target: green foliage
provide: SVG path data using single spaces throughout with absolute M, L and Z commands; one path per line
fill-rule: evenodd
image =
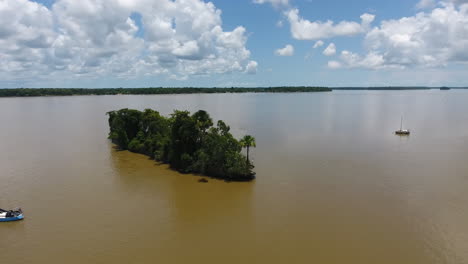
M 245 135 L 240 141 L 241 146 L 247 149 L 247 155 L 246 159 L 248 165 L 249 163 L 250 165 L 249 154 L 250 147 L 256 147 L 256 143 L 255 138 L 250 135 Z
M 240 142 L 243 148 L 244 147 L 248 148 L 251 147 L 256 147 L 256 143 L 255 138 L 250 135 L 245 135 L 241 140 Z
M 72 88 L 47 88 L 33 89 L 29 88 L 7 89 L 0 89 L 0 97 L 18 97 L 41 96 L 60 96 L 83 95 L 119 95 L 123 94 L 138 95 L 165 94 L 182 94 L 205 93 L 279 93 L 302 92 L 318 92 L 331 91 L 331 88 L 321 87 L 268 87 L 246 88 L 196 88 L 191 87 L 179 88 L 167 88 L 160 87 L 156 88 L 108 88 L 94 89 Z
M 239 181 L 245 181 L 254 179 L 253 166 L 241 152 L 243 146 L 247 146 L 246 142 L 235 139 L 230 132 L 230 127 L 222 121 L 217 121 L 217 126 L 213 128 L 213 121 L 207 112 L 201 110 L 191 115 L 188 111 L 176 111 L 168 118 L 162 116 L 157 112 L 147 108 L 144 112 L 128 109 L 123 109 L 116 111 L 108 112 L 110 129 L 109 138 L 122 149 L 148 155 L 156 160 L 170 164 L 172 168 L 184 173 L 197 173 L 228 180 Z M 255 145 L 255 139 L 249 135 L 248 147 Z

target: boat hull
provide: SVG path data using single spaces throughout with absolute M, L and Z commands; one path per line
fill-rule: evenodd
M 399 135 L 410 135 L 410 131 L 408 130 L 399 130 L 394 132 L 396 133 L 394 134 Z
M 25 217 L 21 214 L 19 215 L 14 217 L 0 218 L 0 222 L 6 222 L 17 221 L 25 219 L 23 218 Z

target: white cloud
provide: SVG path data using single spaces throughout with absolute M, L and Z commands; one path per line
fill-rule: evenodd
M 246 49 L 247 36 L 245 27 L 238 27 L 231 31 L 224 31 L 222 27 L 221 11 L 210 2 L 199 0 L 136 0 L 132 1 L 124 0 L 57 0 L 50 9 L 42 5 L 29 0 L 0 0 L 0 79 L 7 80 L 25 78 L 29 76 L 40 76 L 44 78 L 85 76 L 108 76 L 129 78 L 145 75 L 158 75 L 175 76 L 179 80 L 191 75 L 223 73 L 235 71 L 253 73 L 253 65 L 249 59 L 250 51 Z M 140 13 L 144 31 L 143 35 L 139 34 L 138 22 L 131 19 L 133 13 Z
M 336 54 L 336 45 L 334 43 L 330 43 L 327 47 L 323 52 L 324 55 L 327 56 L 331 56 Z
M 283 27 L 283 22 L 284 21 L 280 20 L 278 22 L 277 20 L 276 26 L 280 28 Z
M 254 3 L 259 4 L 269 3 L 276 7 L 284 6 L 288 6 L 289 4 L 289 0 L 253 0 Z
M 276 55 L 281 56 L 292 56 L 294 53 L 294 47 L 292 45 L 288 44 L 283 48 L 277 49 L 275 52 Z
M 336 24 L 333 21 L 329 20 L 325 22 L 317 21 L 312 22 L 299 16 L 299 9 L 291 9 L 285 13 L 286 16 L 290 24 L 290 28 L 293 38 L 300 40 L 311 40 L 335 37 L 338 36 L 351 36 L 364 33 L 370 28 L 370 24 L 375 20 L 375 16 L 367 13 L 361 16 L 361 23 L 345 21 L 342 21 Z
M 317 40 L 319 41 L 316 41 L 313 47 L 315 49 L 324 45 L 324 42 L 321 40 Z
M 359 68 L 376 69 L 390 67 L 398 67 L 395 65 L 385 65 L 384 59 L 382 55 L 373 52 L 369 53 L 364 57 L 362 57 L 359 55 L 345 50 L 341 52 L 340 58 L 341 60 L 340 64 L 345 67 L 352 68 Z
M 428 9 L 436 7 L 438 3 L 442 5 L 449 3 L 456 4 L 456 5 L 459 4 L 468 3 L 468 0 L 445 0 L 441 1 L 431 0 L 421 0 L 416 4 L 416 8 L 419 9 Z
M 367 54 L 363 56 L 346 51 L 343 51 L 341 55 L 342 64 L 347 67 L 373 68 L 371 69 L 388 68 L 427 67 L 441 67 L 446 66 L 450 63 L 468 63 L 468 26 L 468 5 L 462 5 L 457 7 L 452 4 L 445 4 L 444 6 L 434 9 L 429 13 L 422 12 L 411 17 L 407 17 L 396 20 L 390 20 L 382 21 L 380 26 L 375 28 L 368 32 L 365 38 L 365 45 L 367 48 Z
M 342 67 L 341 63 L 337 61 L 329 61 L 328 63 L 328 67 L 331 69 L 338 69 Z
M 246 73 L 251 74 L 255 74 L 257 73 L 258 63 L 255 61 L 251 61 L 247 64 L 246 69 Z
M 17 0 L 13 1 L 0 1 L 0 78 L 4 80 L 9 79 L 15 79 L 19 73 L 27 72 L 29 76 L 37 74 L 40 71 L 48 70 L 48 65 L 42 62 L 47 60 L 47 54 L 44 49 L 51 46 L 56 37 L 56 33 L 52 30 L 53 22 L 53 15 L 48 9 L 39 4 L 25 0 Z
M 421 0 L 416 4 L 416 8 L 419 9 L 421 9 L 432 8 L 436 6 L 436 1 L 434 0 Z

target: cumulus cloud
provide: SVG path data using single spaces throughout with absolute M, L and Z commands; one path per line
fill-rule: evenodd
M 468 26 L 468 5 L 462 5 L 458 7 L 452 4 L 447 4 L 428 13 L 422 12 L 411 17 L 407 17 L 396 20 L 390 20 L 382 21 L 380 26 L 373 29 L 367 33 L 364 42 L 368 50 L 366 55 L 360 55 L 347 51 L 343 51 L 341 55 L 341 63 L 346 67 L 354 67 L 378 69 L 383 68 L 432 67 L 439 67 L 448 65 L 450 63 L 468 63 Z
M 342 67 L 341 63 L 337 61 L 329 61 L 328 64 L 328 68 L 333 69 L 338 69 Z
M 289 4 L 289 0 L 253 0 L 254 3 L 259 4 L 269 3 L 276 7 L 284 6 L 288 6 Z
M 384 59 L 382 55 L 372 52 L 363 57 L 355 53 L 350 52 L 345 50 L 341 52 L 340 59 L 341 59 L 340 66 L 351 68 L 358 68 L 377 69 L 387 67 L 399 67 L 394 65 L 385 65 Z
M 319 41 L 316 41 L 313 47 L 315 49 L 324 45 L 324 42 L 321 40 L 317 40 Z
M 232 72 L 241 72 L 254 73 L 256 66 L 250 59 L 250 51 L 246 49 L 247 35 L 245 27 L 238 27 L 231 31 L 224 31 L 222 27 L 221 11 L 210 2 L 199 0 L 130 0 L 58 0 L 49 8 L 29 0 L 1 0 L 0 5 L 0 78 L 6 80 L 31 76 L 66 76 L 70 77 L 87 75 L 92 76 L 102 76 L 131 77 L 162 74 L 182 79 L 188 76 Z M 138 22 L 132 19 L 132 14 L 139 14 L 142 19 Z
M 285 13 L 286 16 L 290 24 L 290 28 L 293 38 L 300 40 L 312 40 L 336 37 L 337 36 L 351 36 L 364 33 L 369 29 L 371 24 L 375 20 L 375 15 L 364 13 L 366 14 L 361 15 L 361 23 L 346 21 L 342 21 L 336 24 L 333 21 L 329 20 L 325 22 L 319 21 L 310 21 L 299 16 L 299 9 L 291 9 Z
M 438 3 L 443 5 L 444 4 L 450 3 L 455 4 L 459 4 L 468 3 L 468 0 L 445 0 L 441 1 L 431 0 L 421 0 L 416 4 L 416 8 L 419 9 L 427 9 L 436 7 Z
M 294 47 L 292 45 L 288 44 L 283 48 L 277 49 L 275 52 L 276 55 L 281 56 L 290 56 L 294 55 Z
M 324 55 L 327 56 L 331 56 L 336 54 L 336 45 L 334 43 L 330 43 L 327 47 L 323 52 Z
M 421 9 L 432 8 L 436 6 L 436 1 L 434 0 L 421 0 L 416 4 L 416 8 L 419 9 Z
M 48 53 L 42 51 L 53 44 L 57 34 L 52 30 L 53 24 L 53 16 L 50 10 L 39 4 L 25 0 L 17 0 L 13 1 L 0 1 L 0 75 L 3 79 L 10 78 L 14 78 L 16 74 L 27 71 L 30 74 L 34 74 L 40 71 L 47 70 L 48 66 L 46 62 Z
M 255 61 L 251 61 L 247 64 L 246 68 L 246 72 L 249 74 L 255 74 L 257 73 L 258 63 Z

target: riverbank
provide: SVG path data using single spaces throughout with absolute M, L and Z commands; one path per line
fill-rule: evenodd
M 309 92 L 329 92 L 333 90 L 326 87 L 305 87 L 299 86 L 297 87 L 269 87 L 247 88 L 238 88 L 234 87 L 230 88 L 197 88 L 193 87 L 177 88 L 165 88 L 161 87 L 153 88 L 95 88 L 91 89 L 83 88 L 26 88 L 4 89 L 0 89 L 0 97 L 24 97 L 47 96 L 64 96 L 87 95 L 143 95 L 166 94 L 202 94 L 225 93 L 286 93 Z
M 406 90 L 424 90 L 439 89 L 442 87 L 398 87 L 394 86 L 384 87 L 321 87 L 299 86 L 283 86 L 279 87 L 254 87 L 246 88 L 242 87 L 222 88 L 215 87 L 211 88 L 184 87 L 178 88 L 151 87 L 149 88 L 14 88 L 0 89 L 0 97 L 22 97 L 55 96 L 74 96 L 97 95 L 155 95 L 162 94 L 166 95 L 175 94 L 210 94 L 233 93 L 301 93 L 326 92 L 348 90 L 362 90 L 383 91 Z M 468 89 L 468 87 L 450 87 L 450 89 Z

